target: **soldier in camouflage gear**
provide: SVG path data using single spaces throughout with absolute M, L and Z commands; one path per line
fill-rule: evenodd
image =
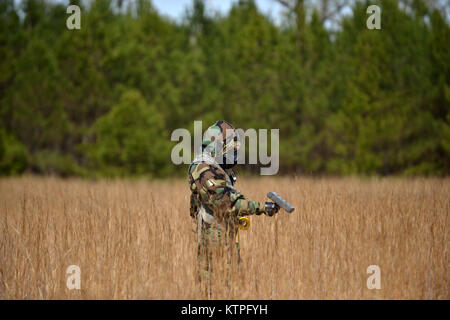
M 233 126 L 227 122 L 222 120 L 209 127 L 205 133 L 205 139 L 202 143 L 202 153 L 194 159 L 189 168 L 189 183 L 191 191 L 190 206 L 190 216 L 197 220 L 198 230 L 198 271 L 199 280 L 203 283 L 210 283 L 213 258 L 220 257 L 225 259 L 225 267 L 228 275 L 233 265 L 239 260 L 239 254 L 234 242 L 238 231 L 239 217 L 256 214 L 257 215 L 265 214 L 271 216 L 278 212 L 279 206 L 272 202 L 260 202 L 247 200 L 234 186 L 236 178 L 232 170 L 238 159 L 239 140 Z

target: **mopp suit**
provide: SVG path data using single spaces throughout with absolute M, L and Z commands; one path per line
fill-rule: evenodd
M 236 179 L 232 169 L 238 159 L 239 139 L 232 125 L 226 121 L 220 120 L 206 130 L 202 144 L 202 153 L 195 158 L 189 168 L 189 183 L 191 192 L 190 205 L 190 216 L 196 220 L 198 227 L 198 274 L 200 282 L 211 281 L 213 261 L 217 266 L 221 261 L 228 278 L 233 265 L 239 261 L 239 253 L 235 241 L 240 217 L 254 214 L 258 215 L 265 214 L 272 217 L 281 208 L 273 202 L 260 202 L 247 200 L 234 186 Z

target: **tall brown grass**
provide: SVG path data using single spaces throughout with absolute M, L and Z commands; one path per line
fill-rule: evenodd
M 449 241 L 450 179 L 383 179 L 329 178 L 317 179 L 295 178 L 261 178 L 238 181 L 238 186 L 249 199 L 264 200 L 267 191 L 277 191 L 297 208 L 291 215 L 281 211 L 276 217 L 252 216 L 250 230 L 241 231 L 241 277 L 233 276 L 230 288 L 213 282 L 212 298 L 237 299 L 449 299 Z M 196 282 L 196 225 L 189 216 L 189 191 L 186 181 L 106 181 L 64 180 L 53 178 L 24 177 L 0 179 L 0 299 L 189 299 L 206 298 L 198 289 Z M 81 269 L 81 290 L 69 290 L 66 286 L 68 265 L 78 265 Z M 369 290 L 366 285 L 368 265 L 379 265 L 381 272 L 381 289 Z M 215 274 L 220 278 L 221 269 L 215 269 Z

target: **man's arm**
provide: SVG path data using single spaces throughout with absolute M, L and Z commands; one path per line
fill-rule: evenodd
M 191 170 L 190 176 L 191 190 L 197 192 L 200 196 L 201 202 L 215 212 L 215 213 L 219 219 L 224 218 L 220 215 L 237 217 L 250 215 L 254 214 L 259 215 L 266 212 L 266 205 L 264 202 L 260 202 L 248 200 L 243 195 L 233 188 L 227 186 L 225 173 L 213 166 L 203 163 L 201 163 Z

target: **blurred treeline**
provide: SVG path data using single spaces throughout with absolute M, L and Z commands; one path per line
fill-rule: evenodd
M 420 0 L 405 1 L 401 7 L 395 0 L 352 1 L 352 14 L 338 16 L 337 28 L 326 28 L 328 19 L 315 10 L 315 1 L 287 0 L 286 14 L 278 24 L 259 11 L 254 1 L 237 1 L 226 15 L 210 14 L 202 1 L 193 1 L 183 20 L 175 21 L 158 13 L 149 0 L 130 2 L 115 0 L 96 0 L 88 4 L 70 1 L 82 7 L 81 30 L 66 29 L 67 3 L 35 0 L 0 0 L 0 174 L 33 173 L 90 176 L 166 176 L 186 171 L 186 166 L 175 167 L 170 160 L 170 152 L 175 143 L 170 141 L 170 133 L 177 128 L 193 129 L 193 120 L 203 120 L 203 130 L 217 119 L 226 119 L 239 128 L 280 128 L 280 164 L 282 173 L 318 174 L 409 175 L 448 175 L 450 171 L 450 50 L 449 24 L 445 14 Z M 368 30 L 366 9 L 371 3 L 381 6 L 381 30 Z

